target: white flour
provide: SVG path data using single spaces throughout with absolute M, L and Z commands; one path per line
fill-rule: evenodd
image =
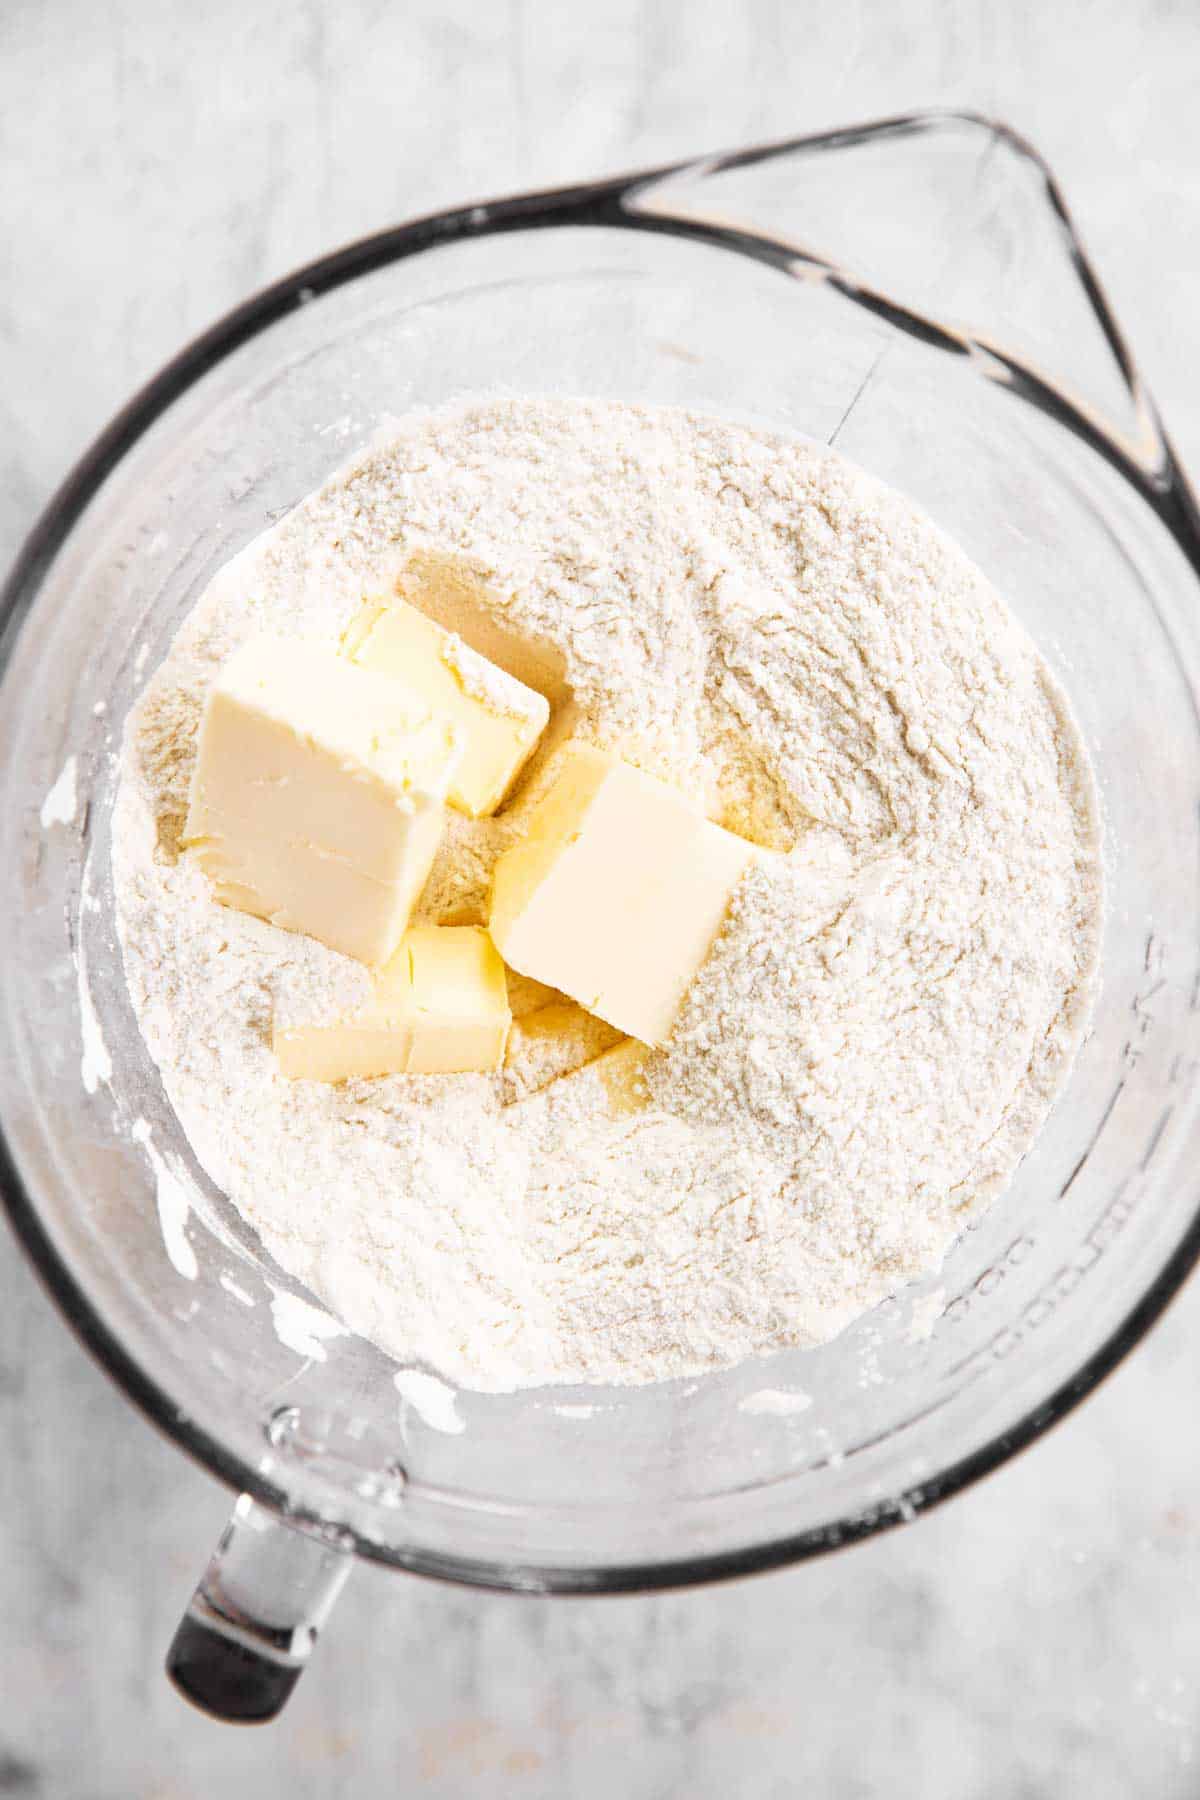
M 128 983 L 147 1040 L 195 1152 L 280 1261 L 356 1331 L 463 1384 L 489 1389 L 551 1381 L 638 1382 L 708 1368 L 789 1344 L 817 1343 L 942 1256 L 968 1216 L 1003 1185 L 1039 1127 L 1086 1024 L 1097 949 L 1101 889 L 1091 776 L 1065 702 L 1025 634 L 966 559 L 905 502 L 829 453 L 709 418 L 584 402 L 489 400 L 412 418 L 393 441 L 362 456 L 223 571 L 186 624 L 127 728 L 113 861 Z M 395 1078 L 335 1088 L 283 1080 L 268 1046 L 275 995 L 356 998 L 364 972 L 321 946 L 212 904 L 204 877 L 176 852 L 203 693 L 223 659 L 253 631 L 299 632 L 335 645 L 363 599 L 421 550 L 465 557 L 498 594 L 496 625 L 564 665 L 576 732 L 681 785 L 725 825 L 789 855 L 749 878 L 687 1003 L 671 1048 L 648 1063 L 649 1109 L 613 1118 L 589 1069 L 530 1094 L 540 1051 L 532 1045 L 521 1077 Z M 423 904 L 425 918 L 482 918 L 492 864 L 547 777 L 543 758 L 508 817 L 475 823 L 454 817 Z M 516 1011 L 548 996 L 517 982 Z

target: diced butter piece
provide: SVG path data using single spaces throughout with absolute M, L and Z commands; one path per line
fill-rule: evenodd
M 503 1089 L 505 1101 L 510 1104 L 546 1086 L 557 1078 L 587 1064 L 624 1039 L 621 1032 L 570 1000 L 556 999 L 514 1020 L 505 1056 Z
M 531 689 L 545 696 L 554 710 L 559 713 L 570 698 L 565 655 L 557 645 L 509 617 L 509 600 L 497 584 L 494 571 L 459 553 L 426 547 L 413 550 L 393 584 L 397 595 L 450 632 L 456 633 L 481 655 Z
M 411 987 L 409 959 L 403 942 L 389 963 L 373 974 L 373 992 L 367 1004 L 350 1016 L 305 1018 L 277 1004 L 273 1030 L 273 1047 L 284 1077 L 332 1083 L 404 1073 L 408 1069 L 413 1047 L 414 1031 L 410 1005 Z
M 653 1103 L 644 1080 L 645 1062 L 652 1053 L 646 1045 L 632 1038 L 627 1037 L 581 1066 L 561 1074 L 539 1089 L 522 1095 L 510 1104 L 524 1108 L 534 1105 L 542 1106 L 550 1117 L 568 1124 L 582 1113 L 617 1118 L 632 1116 L 649 1109 Z
M 645 1045 L 633 1039 L 627 1039 L 603 1054 L 578 1074 L 588 1073 L 591 1079 L 599 1083 L 607 1101 L 607 1110 L 611 1116 L 630 1115 L 647 1109 L 652 1103 L 642 1075 L 648 1053 Z
M 408 1068 L 412 1073 L 440 1073 L 498 1069 L 503 1062 L 511 1020 L 503 963 L 486 929 L 474 926 L 451 927 L 425 926 L 412 928 L 404 941 L 410 958 L 411 1013 L 414 1035 Z
M 547 699 L 474 651 L 463 640 L 401 599 L 368 601 L 346 635 L 344 649 L 357 665 L 394 679 L 412 703 L 451 721 L 462 747 L 462 756 L 447 793 L 450 804 L 474 818 L 495 812 L 540 738 L 550 716 Z
M 561 990 L 612 1025 L 650 1045 L 665 1044 L 686 991 L 720 928 L 734 887 L 756 854 L 755 847 L 703 818 L 670 787 L 593 747 L 575 746 L 565 758 L 555 784 L 528 816 L 524 838 L 500 858 L 495 871 L 490 932 L 510 966 Z
M 284 1076 L 332 1082 L 402 1073 L 450 1073 L 499 1069 L 503 1060 L 510 1023 L 504 966 L 486 931 L 478 927 L 412 927 L 389 963 L 375 975 L 373 995 L 366 1006 L 347 1019 L 302 1020 L 277 1011 L 273 1045 Z
M 385 963 L 396 949 L 430 869 L 442 833 L 444 800 L 458 754 L 453 727 L 384 678 L 311 643 L 265 635 L 251 640 L 228 661 L 210 692 L 202 724 L 184 841 L 213 880 L 216 897 L 229 905 L 310 936 L 371 966 Z
M 572 1006 L 554 989 L 506 966 L 509 1002 L 515 1023 L 535 1011 L 541 1010 L 559 1001 Z M 490 906 L 491 870 L 489 870 L 485 912 Z

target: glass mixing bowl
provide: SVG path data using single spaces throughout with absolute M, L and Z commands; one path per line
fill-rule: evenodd
M 175 1678 L 214 1711 L 263 1718 L 281 1705 L 353 1556 L 492 1588 L 597 1593 L 693 1582 L 799 1560 L 904 1521 L 987 1472 L 1071 1409 L 1142 1335 L 1197 1259 L 1198 975 L 1200 532 L 1189 491 L 1044 165 L 1013 133 L 977 118 L 920 116 L 426 219 L 341 250 L 249 302 L 188 348 L 117 418 L 57 495 L 27 545 L 4 598 L 0 908 L 5 936 L 1 1094 L 6 1202 L 17 1233 L 85 1343 L 152 1420 L 243 1496 L 171 1652 Z M 426 1417 L 397 1391 L 394 1365 L 366 1341 L 322 1331 L 191 1156 L 133 1021 L 114 933 L 108 833 L 121 722 L 188 609 L 219 565 L 396 413 L 484 388 L 607 395 L 725 412 L 830 443 L 916 499 L 991 575 L 1068 686 L 1095 763 L 1105 808 L 1108 893 L 1103 996 L 1071 1082 L 1009 1193 L 953 1248 L 941 1272 L 867 1316 L 830 1345 L 658 1387 L 458 1396 L 456 1414 Z

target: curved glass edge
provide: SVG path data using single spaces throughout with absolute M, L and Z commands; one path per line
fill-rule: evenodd
M 1200 507 L 1073 220 L 1062 191 L 1049 165 L 1027 138 L 1004 123 L 967 110 L 929 110 L 699 160 L 630 179 L 621 190 L 622 223 L 733 248 L 790 276 L 823 282 L 849 300 L 927 346 L 969 359 L 982 377 L 1011 390 L 1070 431 L 1128 480 L 1177 540 L 1194 569 L 1200 574 Z M 1049 374 L 980 329 L 967 330 L 903 304 L 800 243 L 755 229 L 753 225 L 693 208 L 673 211 L 669 203 L 671 187 L 687 179 L 697 181 L 774 159 L 832 151 L 880 139 L 965 131 L 1006 146 L 1037 174 L 1045 204 L 1053 215 L 1070 267 L 1131 402 L 1138 428 L 1132 437 L 1118 431 Z
M 933 347 L 971 356 L 984 378 L 999 381 L 1073 432 L 1124 477 L 1169 530 L 1194 569 L 1200 574 L 1200 509 L 1089 260 L 1050 167 L 1026 138 L 1000 122 L 969 111 L 933 110 L 902 115 L 580 185 L 534 192 L 426 216 L 349 243 L 264 288 L 191 341 L 124 405 L 73 468 L 38 518 L 0 592 L 0 675 L 44 576 L 84 511 L 123 458 L 175 401 L 234 351 L 272 324 L 342 285 L 415 254 L 470 238 L 568 224 L 673 232 L 739 251 L 789 274 L 803 250 L 730 222 L 637 209 L 638 198 L 674 178 L 704 176 L 805 151 L 831 151 L 867 140 L 969 127 L 1003 140 L 1038 169 L 1091 307 L 1134 398 L 1152 425 L 1160 459 L 1152 469 L 1042 374 L 994 346 L 899 305 L 829 264 L 819 265 L 838 292 Z M 975 1483 L 1031 1444 L 1088 1398 L 1158 1320 L 1200 1259 L 1200 1211 L 1150 1287 L 1111 1335 L 1069 1380 L 1013 1425 L 944 1470 L 858 1514 L 766 1543 L 689 1559 L 588 1569 L 486 1562 L 378 1543 L 329 1516 L 296 1508 L 262 1468 L 246 1463 L 188 1417 L 115 1336 L 56 1250 L 20 1177 L 10 1146 L 0 1129 L 0 1199 L 18 1239 L 54 1302 L 87 1351 L 152 1425 L 234 1492 L 246 1493 L 299 1526 L 339 1531 L 362 1559 L 481 1589 L 562 1594 L 649 1592 L 761 1573 L 848 1546 L 918 1518 Z

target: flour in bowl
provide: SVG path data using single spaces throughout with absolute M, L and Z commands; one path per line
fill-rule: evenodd
M 187 621 L 127 726 L 114 824 L 114 874 L 127 980 L 143 1032 L 195 1153 L 281 1263 L 357 1332 L 464 1385 L 490 1390 L 552 1381 L 642 1382 L 730 1364 L 755 1353 L 824 1341 L 903 1282 L 937 1265 L 965 1222 L 1006 1184 L 1067 1074 L 1091 1008 L 1102 905 L 1092 774 L 1066 701 L 1028 637 L 972 564 L 908 503 L 828 451 L 714 418 L 600 402 L 489 398 L 419 415 L 340 472 L 223 571 Z M 494 1076 L 399 1076 L 332 1086 L 283 1078 L 270 1045 L 276 1003 L 352 1004 L 366 994 L 366 972 L 320 944 L 214 904 L 205 877 L 178 848 L 203 697 L 225 658 L 257 631 L 299 634 L 335 648 L 366 593 L 424 566 L 458 592 L 466 654 L 517 644 L 559 684 L 549 746 L 503 814 L 476 822 L 453 814 L 418 915 L 431 923 L 486 921 L 490 875 L 571 736 L 613 751 L 697 798 L 715 821 L 773 851 L 744 878 L 665 1049 L 645 1056 L 637 1106 L 614 1106 L 603 1071 L 615 1032 L 525 1044 L 513 1067 Z M 514 1013 L 557 998 L 515 977 Z

